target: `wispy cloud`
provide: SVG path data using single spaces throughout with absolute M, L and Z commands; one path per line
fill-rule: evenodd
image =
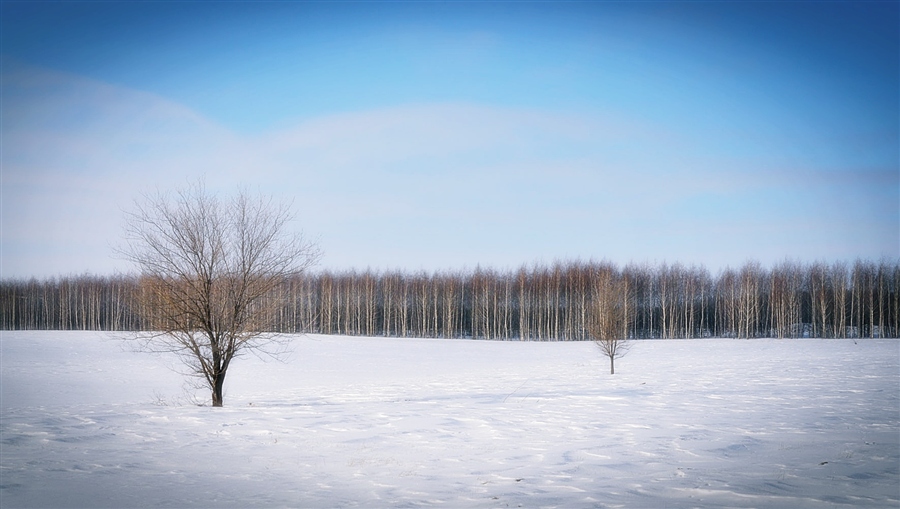
M 788 255 L 805 258 L 830 256 L 898 254 L 897 196 L 882 190 L 897 179 L 888 167 L 857 174 L 855 168 L 831 169 L 826 179 L 813 160 L 801 171 L 784 165 L 783 151 L 747 159 L 709 152 L 690 135 L 616 111 L 577 114 L 534 109 L 486 106 L 472 103 L 415 104 L 313 118 L 261 135 L 240 135 L 167 98 L 70 74 L 3 62 L 2 276 L 21 276 L 126 269 L 111 259 L 109 246 L 119 239 L 121 211 L 145 190 L 173 188 L 204 175 L 211 188 L 227 192 L 241 183 L 295 202 L 301 228 L 322 239 L 326 266 L 436 268 L 480 264 L 506 266 L 559 257 L 608 258 L 620 261 L 676 259 L 718 265 L 755 257 L 768 262 Z M 876 205 L 833 209 L 834 200 L 858 198 L 880 196 Z M 867 224 L 864 234 L 849 223 Z

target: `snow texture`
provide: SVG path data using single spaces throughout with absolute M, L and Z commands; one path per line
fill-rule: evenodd
M 131 352 L 115 334 L 92 332 L 3 332 L 1 340 L 0 507 L 566 507 L 706 507 L 775 508 L 898 507 L 900 498 L 900 343 L 896 340 L 662 340 L 637 342 L 610 377 L 607 362 L 592 343 L 554 343 L 296 336 L 285 362 L 246 357 L 235 362 L 228 376 L 224 409 L 191 404 L 191 393 L 206 402 L 209 394 L 186 389 L 174 358 Z

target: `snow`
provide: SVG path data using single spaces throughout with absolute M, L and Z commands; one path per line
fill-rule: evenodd
M 295 336 L 290 357 L 280 362 L 250 356 L 237 360 L 229 373 L 224 409 L 191 404 L 192 394 L 206 402 L 208 393 L 186 389 L 174 358 L 133 352 L 115 334 L 91 332 L 3 332 L 0 344 L 0 507 L 282 507 L 755 507 L 759 508 L 900 507 L 900 343 L 896 340 L 673 340 L 636 342 L 610 377 L 607 362 L 593 344 Z

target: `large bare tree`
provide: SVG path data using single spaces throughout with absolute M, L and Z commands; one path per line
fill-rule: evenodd
M 188 374 L 197 377 L 212 391 L 212 406 L 223 406 L 223 385 L 230 363 L 244 351 L 273 352 L 279 341 L 271 323 L 281 302 L 277 288 L 315 262 L 320 254 L 316 245 L 287 228 L 292 216 L 288 206 L 263 197 L 252 196 L 245 190 L 230 199 L 221 199 L 207 191 L 203 183 L 199 182 L 173 194 L 158 193 L 145 196 L 126 217 L 124 257 L 137 265 L 141 271 L 140 313 L 145 329 L 155 331 L 140 334 L 145 349 L 178 353 L 188 368 Z

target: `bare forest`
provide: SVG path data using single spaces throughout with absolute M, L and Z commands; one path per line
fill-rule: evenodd
M 270 291 L 258 305 L 266 307 L 274 332 L 303 332 L 346 335 L 556 341 L 589 340 L 593 312 L 600 303 L 616 300 L 627 311 L 621 333 L 629 339 L 720 337 L 900 337 L 900 262 L 884 260 L 878 262 L 858 260 L 852 263 L 803 263 L 787 261 L 767 269 L 753 261 L 737 269 L 724 269 L 714 276 L 703 266 L 630 264 L 622 268 L 607 262 L 574 262 L 522 267 L 512 272 L 483 269 L 450 272 L 356 271 L 303 273 Z M 0 325 L 1 329 L 159 330 L 152 313 L 140 312 L 152 300 L 141 297 L 153 287 L 140 276 L 124 275 L 104 277 L 87 275 L 38 280 L 3 280 L 0 284 Z

